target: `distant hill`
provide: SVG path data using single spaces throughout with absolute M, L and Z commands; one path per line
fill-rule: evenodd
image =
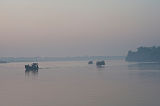
M 133 62 L 160 62 L 160 47 L 156 47 L 155 46 L 151 47 L 141 47 L 137 48 L 137 51 L 130 51 L 132 50 L 128 51 L 128 55 L 126 57 L 126 61 Z

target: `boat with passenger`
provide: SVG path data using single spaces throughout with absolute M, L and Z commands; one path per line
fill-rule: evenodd
M 31 65 L 27 64 L 29 65 L 25 65 L 26 72 L 27 71 L 38 71 L 39 68 L 38 63 L 32 63 Z
M 88 64 L 93 64 L 93 61 L 89 61 Z
M 105 61 L 103 60 L 101 61 L 97 61 L 96 64 L 98 66 L 104 66 L 105 65 Z

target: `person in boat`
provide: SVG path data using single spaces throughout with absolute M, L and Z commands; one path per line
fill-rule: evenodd
M 105 65 L 105 61 L 104 60 L 102 61 L 98 61 L 97 60 L 96 65 L 99 66 Z
M 33 70 L 31 71 L 35 70 L 36 71 L 37 69 L 37 72 L 39 68 L 38 63 L 32 63 L 30 67 L 29 63 L 28 65 L 25 65 L 25 66 L 26 71 Z
M 93 64 L 93 61 L 89 61 L 88 64 Z

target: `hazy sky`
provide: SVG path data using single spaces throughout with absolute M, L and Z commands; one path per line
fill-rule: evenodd
M 129 49 L 135 49 L 140 46 L 160 46 L 160 0 L 0 0 L 0 57 L 5 56 L 17 56 L 15 57 L 24 56 L 67 56 L 102 55 L 106 56 L 110 55 L 126 55 Z

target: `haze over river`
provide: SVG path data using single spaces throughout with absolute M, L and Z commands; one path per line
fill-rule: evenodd
M 0 64 L 0 106 L 160 106 L 160 63 L 129 63 L 122 60 L 108 60 L 105 67 L 98 67 L 94 64 L 88 66 L 87 61 L 80 61 L 42 62 L 38 63 L 40 68 L 38 72 L 25 72 L 24 65 L 27 64 L 31 64 L 26 62 Z

